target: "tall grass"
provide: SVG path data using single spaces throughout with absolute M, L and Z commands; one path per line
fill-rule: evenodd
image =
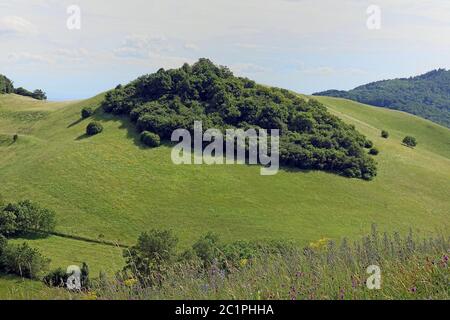
M 295 300 L 314 299 L 450 299 L 450 291 L 448 259 L 450 246 L 450 237 L 440 236 L 420 240 L 414 237 L 412 232 L 402 237 L 399 233 L 389 234 L 380 234 L 374 226 L 371 233 L 360 240 L 351 243 L 344 238 L 339 244 L 324 238 L 304 248 L 298 248 L 288 245 L 275 253 L 271 250 L 263 250 L 253 259 L 230 262 L 225 269 L 223 265 L 213 264 L 205 268 L 199 261 L 193 260 L 169 266 L 164 273 L 163 280 L 159 285 L 151 286 L 141 285 L 135 279 L 120 280 L 103 278 L 97 281 L 89 296 L 100 299 L 248 299 L 252 300 L 269 299 Z M 370 290 L 366 285 L 366 280 L 371 276 L 365 271 L 369 265 L 378 265 L 381 270 L 381 288 Z

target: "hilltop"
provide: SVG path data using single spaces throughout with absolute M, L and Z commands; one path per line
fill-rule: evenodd
M 37 89 L 32 92 L 31 92 L 26 89 L 22 87 L 14 88 L 14 84 L 13 83 L 10 79 L 5 76 L 0 74 L 0 95 L 3 94 L 8 94 L 13 93 L 24 96 L 33 98 L 39 100 L 46 100 L 47 98 L 45 92 L 39 89 Z
M 201 59 L 192 65 L 184 64 L 181 68 L 169 70 L 160 69 L 156 73 L 143 76 L 124 86 L 120 86 L 107 93 L 102 105 L 104 111 L 118 115 L 126 115 L 134 123 L 139 132 L 148 131 L 160 138 L 168 140 L 174 130 L 182 128 L 193 131 L 194 120 L 201 120 L 205 129 L 214 128 L 224 132 L 228 128 L 251 129 L 278 129 L 280 133 L 280 163 L 306 170 L 310 169 L 332 171 L 348 177 L 372 180 L 376 175 L 376 164 L 363 148 L 372 148 L 372 143 L 353 128 L 329 113 L 324 106 L 315 100 L 302 98 L 298 95 L 283 89 L 260 86 L 250 79 L 235 77 L 227 67 L 217 66 L 207 59 Z
M 375 106 L 384 107 L 391 109 L 403 111 L 425 118 L 450 128 L 450 70 L 439 69 L 414 77 L 379 81 L 360 86 L 352 90 L 346 91 L 332 90 L 316 93 L 313 95 L 322 96 L 328 96 L 344 98 Z

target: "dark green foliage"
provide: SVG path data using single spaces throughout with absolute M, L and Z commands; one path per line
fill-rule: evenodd
M 100 133 L 103 131 L 103 127 L 99 122 L 95 121 L 93 121 L 88 124 L 86 128 L 86 133 L 88 136 L 92 136 Z
M 211 264 L 214 260 L 218 258 L 220 252 L 219 249 L 219 240 L 218 236 L 212 233 L 208 233 L 207 235 L 199 239 L 193 246 L 193 250 L 196 255 L 200 258 L 205 265 Z
M 18 134 L 14 134 L 13 137 L 13 142 L 16 142 L 17 141 L 19 137 Z
M 6 236 L 10 236 L 30 232 L 50 232 L 54 230 L 56 223 L 55 213 L 53 211 L 40 207 L 39 204 L 27 200 L 16 203 L 10 203 L 3 207 L 0 207 L 0 233 Z
M 225 67 L 215 65 L 207 59 L 201 59 L 192 66 L 185 64 L 181 69 L 167 70 L 161 69 L 156 73 L 143 76 L 125 86 L 118 87 L 107 93 L 102 105 L 105 111 L 116 114 L 127 114 L 136 125 L 139 132 L 148 131 L 156 133 L 163 139 L 169 140 L 174 129 L 183 128 L 193 131 L 194 120 L 203 121 L 203 129 L 216 128 L 222 130 L 229 128 L 251 128 L 280 129 L 281 138 L 280 153 L 280 163 L 304 169 L 314 169 L 332 171 L 354 178 L 372 179 L 376 174 L 376 164 L 363 150 L 367 140 L 351 126 L 344 123 L 328 112 L 325 106 L 312 99 L 306 100 L 287 90 L 262 86 L 248 79 L 236 77 Z
M 85 290 L 90 288 L 91 284 L 89 276 L 89 269 L 88 265 L 84 262 L 82 263 L 81 272 L 81 288 Z
M 124 250 L 123 255 L 126 261 L 125 272 L 129 272 L 138 279 L 143 282 L 149 281 L 155 283 L 157 283 L 163 275 L 165 265 L 166 265 L 175 259 L 175 250 L 178 240 L 172 233 L 171 231 L 164 231 L 152 230 L 149 232 L 144 232 L 139 236 L 137 244 L 129 249 Z
M 365 145 L 364 147 L 368 149 L 372 148 L 373 146 L 373 142 L 369 140 L 367 140 L 365 141 Z
M 18 275 L 26 278 L 35 279 L 47 268 L 50 260 L 42 256 L 40 252 L 36 249 L 31 248 L 26 242 L 20 245 L 14 245 L 8 244 L 4 249 L 0 259 L 0 270 L 5 273 Z
M 12 81 L 6 77 L 2 75 L 0 75 L 0 94 L 4 94 L 13 93 L 14 91 L 14 89 Z
M 2 235 L 0 233 L 0 259 L 1 261 L 1 257 L 8 243 L 6 238 Z
M 448 127 L 450 127 L 450 70 L 438 69 L 416 77 L 379 81 L 361 86 L 349 91 L 345 91 L 331 90 L 314 94 L 314 95 L 340 97 L 357 101 L 363 103 L 403 111 L 417 115 Z
M 157 134 L 147 131 L 143 131 L 140 136 L 140 138 L 141 142 L 150 147 L 156 147 L 160 146 L 161 140 L 160 142 L 160 138 Z
M 410 136 L 407 136 L 403 139 L 402 143 L 409 147 L 413 147 L 417 146 L 417 141 L 415 137 Z
M 381 138 L 382 137 L 386 139 L 389 138 L 389 132 L 385 130 L 382 130 L 381 134 Z
M 37 90 L 33 91 L 32 97 L 35 99 L 40 100 L 47 100 L 47 96 L 46 96 L 45 92 L 39 89 L 35 89 Z
M 14 93 L 20 95 L 30 97 L 39 100 L 46 100 L 47 98 L 46 94 L 42 90 L 38 89 L 32 92 L 31 92 L 21 87 L 14 89 Z
M 369 152 L 369 154 L 373 155 L 377 155 L 379 154 L 379 150 L 376 148 L 371 148 Z
M 86 107 L 82 109 L 81 114 L 82 119 L 85 119 L 93 115 L 94 112 L 92 108 L 88 107 Z
M 0 74 L 0 94 L 5 94 L 14 93 L 19 95 L 31 97 L 35 99 L 42 100 L 46 100 L 47 98 L 46 94 L 42 90 L 38 89 L 32 92 L 29 91 L 21 87 L 15 89 L 11 80 L 4 76 Z
M 61 268 L 59 268 L 49 272 L 43 279 L 43 282 L 47 285 L 53 287 L 65 287 L 69 275 L 66 272 L 66 271 Z

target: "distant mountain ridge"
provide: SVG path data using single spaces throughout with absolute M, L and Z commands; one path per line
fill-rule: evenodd
M 450 70 L 442 69 L 437 69 L 421 75 L 413 77 L 379 81 L 360 86 L 348 91 L 330 90 L 312 94 L 318 96 L 327 96 L 350 99 L 358 102 L 391 109 L 407 112 L 430 120 L 450 128 Z

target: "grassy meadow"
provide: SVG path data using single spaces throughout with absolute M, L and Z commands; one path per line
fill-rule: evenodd
M 376 158 L 378 165 L 378 175 L 372 182 L 346 178 L 330 173 L 283 168 L 276 176 L 260 176 L 258 166 L 175 166 L 170 159 L 171 147 L 167 145 L 154 149 L 147 149 L 141 146 L 133 125 L 125 119 L 97 112 L 93 117 L 104 125 L 104 133 L 93 137 L 85 137 L 84 132 L 89 120 L 80 121 L 80 110 L 86 106 L 97 107 L 104 95 L 83 101 L 63 102 L 42 102 L 14 95 L 0 95 L 0 195 L 7 201 L 30 199 L 54 210 L 58 218 L 57 231 L 65 234 L 132 245 L 140 233 L 153 228 L 173 230 L 181 240 L 181 247 L 190 246 L 200 235 L 210 231 L 217 233 L 225 241 L 240 240 L 286 239 L 304 245 L 325 237 L 338 240 L 343 237 L 356 238 L 367 232 L 375 222 L 381 230 L 407 232 L 411 226 L 417 234 L 425 236 L 433 232 L 449 235 L 450 195 L 450 130 L 426 120 L 405 113 L 367 106 L 346 100 L 324 97 L 315 97 L 327 106 L 331 112 L 350 123 L 374 142 L 380 153 Z M 122 266 L 121 250 L 117 247 L 52 236 L 44 239 L 15 239 L 14 241 L 27 241 L 52 259 L 52 267 L 65 267 L 85 261 L 89 264 L 93 277 L 101 270 L 111 273 Z M 414 135 L 420 144 L 414 150 L 400 144 L 405 135 Z M 5 288 L 13 279 L 0 279 L 0 298 L 5 294 Z M 379 136 L 382 129 L 390 131 L 390 138 L 386 140 Z M 12 136 L 17 133 L 20 138 L 13 144 Z

